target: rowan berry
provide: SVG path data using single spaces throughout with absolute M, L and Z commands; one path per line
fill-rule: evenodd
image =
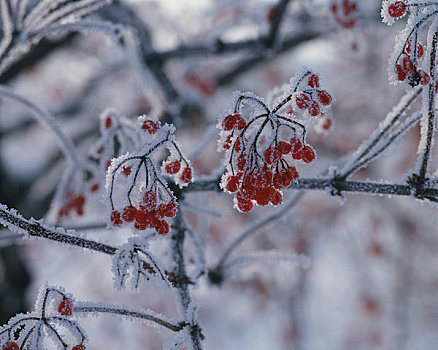
M 246 156 L 243 152 L 237 159 L 237 166 L 238 170 L 239 170 L 243 171 L 245 167 L 246 163 Z
M 399 17 L 400 17 L 405 14 L 406 10 L 406 6 L 404 2 L 402 1 L 396 1 L 395 3 L 391 4 L 388 8 L 388 12 L 390 16 L 394 18 Z
M 181 167 L 181 164 L 179 160 L 174 160 L 165 165 L 165 169 L 168 174 L 174 174 L 178 173 Z
M 302 142 L 297 138 L 293 137 L 292 139 L 291 137 L 290 143 L 292 147 L 291 152 L 292 154 L 296 154 L 297 153 L 301 150 L 303 146 L 302 147 Z
M 127 206 L 123 209 L 122 218 L 125 222 L 130 222 L 134 221 L 137 212 L 137 208 L 133 206 Z
M 192 171 L 190 167 L 185 167 L 180 177 L 180 180 L 186 183 L 190 183 L 192 180 Z
M 264 159 L 267 164 L 272 164 L 277 162 L 281 157 L 281 152 L 275 147 L 271 147 L 267 149 L 266 149 L 264 153 Z
M 158 131 L 159 127 L 159 122 L 157 121 L 152 120 L 148 119 L 149 120 L 145 120 L 142 125 L 142 129 L 152 135 L 153 134 L 154 134 Z
M 290 153 L 292 149 L 292 145 L 288 143 L 283 141 L 279 141 L 277 147 L 281 154 L 286 154 Z
M 406 71 L 404 70 L 402 65 L 398 64 L 396 64 L 394 68 L 395 72 L 397 75 L 397 79 L 401 81 L 404 81 L 406 79 L 407 75 Z
M 227 115 L 222 122 L 222 128 L 227 131 L 232 130 L 236 124 L 237 119 L 236 116 L 237 115 L 231 114 L 229 115 Z
M 167 234 L 169 231 L 169 224 L 164 220 L 160 220 L 156 226 L 156 227 L 158 234 L 163 235 Z
M 229 176 L 227 180 L 226 188 L 228 191 L 232 193 L 237 191 L 238 189 L 239 181 L 236 176 Z
M 275 206 L 277 206 L 282 203 L 282 196 L 281 192 L 280 192 L 276 190 L 271 187 L 274 191 L 271 191 L 270 198 L 270 202 Z
M 116 210 L 114 210 L 111 215 L 110 219 L 113 225 L 116 226 L 120 226 L 122 223 L 120 212 Z
M 13 341 L 9 341 L 3 345 L 2 349 L 5 350 L 18 350 L 20 349 L 17 343 Z
M 242 199 L 237 201 L 237 205 L 239 210 L 246 213 L 247 212 L 251 211 L 253 207 L 253 204 L 251 200 L 246 200 Z
M 273 184 L 274 188 L 279 189 L 283 188 L 283 181 L 281 173 L 275 173 L 273 176 Z
M 86 350 L 86 347 L 83 345 L 76 345 L 71 349 L 74 350 Z
M 238 114 L 236 116 L 236 125 L 238 130 L 241 130 L 245 128 L 246 124 L 246 123 L 245 119 Z
M 175 202 L 171 202 L 167 204 L 166 205 L 166 209 L 165 216 L 168 217 L 175 217 L 177 212 L 178 204 Z
M 313 161 L 316 157 L 315 150 L 314 152 L 313 148 L 307 145 L 300 151 L 302 160 L 306 163 L 309 163 Z
M 73 307 L 73 303 L 71 299 L 67 298 L 64 298 L 60 303 L 58 307 L 58 311 L 61 315 L 66 316 L 71 316 L 72 314 Z
M 296 105 L 301 109 L 307 109 L 310 105 L 310 101 L 311 101 L 309 97 L 305 94 L 303 93 L 299 93 L 301 94 L 296 97 Z
M 145 205 L 146 210 L 152 210 L 156 208 L 157 202 L 157 196 L 155 192 L 150 190 L 148 191 L 146 191 L 144 196 L 143 198 L 143 202 Z
M 320 107 L 318 103 L 315 101 L 314 100 L 308 109 L 308 111 L 310 115 L 315 117 L 319 115 L 321 111 L 320 112 Z
M 319 101 L 322 105 L 327 106 L 331 104 L 333 99 L 332 100 L 332 96 L 325 90 L 321 90 L 323 91 L 319 91 L 317 94 Z
M 112 126 L 112 118 L 109 116 L 108 115 L 105 119 L 105 129 L 110 129 Z
M 308 78 L 308 86 L 309 86 L 313 88 L 318 88 L 320 86 L 319 81 L 319 77 L 317 75 L 313 74 Z

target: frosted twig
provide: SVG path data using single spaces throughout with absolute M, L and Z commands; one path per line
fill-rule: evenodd
M 304 192 L 300 192 L 295 194 L 285 203 L 282 206 L 279 210 L 275 210 L 272 214 L 257 221 L 253 223 L 248 227 L 240 233 L 237 236 L 224 250 L 218 260 L 217 264 L 210 270 L 209 274 L 221 278 L 222 270 L 223 266 L 228 258 L 235 249 L 248 237 L 257 233 L 260 229 L 284 215 L 288 211 L 297 203 L 302 196 Z
M 83 313 L 103 313 L 114 314 L 133 318 L 137 318 L 153 322 L 171 330 L 177 332 L 183 329 L 187 325 L 183 322 L 178 324 L 172 323 L 154 315 L 154 313 L 135 310 L 131 310 L 128 308 L 121 306 L 112 306 L 90 305 L 87 303 L 88 306 L 75 306 L 73 309 L 74 312 Z
M 409 107 L 422 92 L 422 88 L 420 87 L 409 92 L 400 99 L 400 101 L 386 117 L 381 124 L 381 128 L 377 129 L 365 142 L 364 141 L 338 176 L 340 179 L 344 180 L 349 177 L 352 173 L 358 169 L 357 164 L 359 162 L 378 144 L 380 140 L 386 136 L 389 131 L 400 119 Z
M 60 128 L 51 114 L 42 108 L 38 106 L 26 98 L 17 94 L 7 87 L 0 85 L 0 94 L 2 97 L 10 99 L 20 103 L 26 107 L 32 112 L 36 119 L 46 126 L 52 132 L 56 138 L 60 146 L 62 151 L 68 160 L 75 164 L 76 166 L 80 166 L 81 162 L 73 144 Z
M 436 86 L 435 88 L 436 80 L 436 54 L 438 39 L 438 32 L 436 32 L 433 37 L 432 42 L 432 48 L 430 56 L 430 80 L 428 94 L 428 109 L 423 108 L 423 122 L 421 125 L 421 140 L 420 138 L 418 153 L 422 156 L 420 157 L 417 170 L 418 174 L 418 182 L 421 187 L 426 179 L 426 175 L 429 162 L 431 155 L 431 150 L 433 142 L 435 118 L 435 94 Z

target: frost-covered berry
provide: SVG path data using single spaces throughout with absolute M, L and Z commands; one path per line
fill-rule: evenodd
M 157 202 L 157 196 L 155 192 L 153 191 L 146 191 L 143 198 L 144 208 L 145 206 L 146 210 L 152 210 L 156 208 Z
M 169 224 L 164 220 L 160 220 L 156 228 L 158 234 L 163 235 L 167 234 L 169 231 Z
M 306 163 L 309 163 L 313 161 L 316 157 L 315 150 L 314 152 L 313 148 L 307 145 L 300 151 L 301 155 L 301 159 Z
M 190 167 L 185 167 L 181 175 L 180 180 L 185 183 L 190 183 L 192 180 L 192 171 Z
M 303 146 L 302 147 L 302 142 L 297 138 L 293 137 L 292 139 L 291 137 L 290 143 L 292 147 L 291 152 L 292 154 L 296 154 L 297 153 L 301 150 Z
M 321 90 L 323 91 L 319 91 L 317 95 L 319 101 L 322 105 L 327 106 L 331 104 L 333 99 L 332 100 L 332 96 L 325 90 Z
M 72 314 L 73 308 L 73 304 L 72 300 L 68 298 L 64 298 L 60 303 L 58 307 L 58 311 L 61 315 L 66 316 L 71 316 Z
M 320 86 L 319 81 L 319 77 L 317 75 L 313 74 L 308 78 L 308 86 L 309 86 L 313 88 L 318 88 Z
M 310 105 L 310 101 L 311 101 L 309 97 L 305 94 L 304 93 L 300 93 L 296 98 L 296 105 L 301 109 L 307 109 Z
M 277 162 L 281 157 L 281 152 L 275 147 L 271 147 L 267 149 L 266 149 L 264 153 L 264 159 L 267 164 L 272 164 Z
M 406 6 L 404 2 L 402 1 L 396 1 L 395 3 L 391 4 L 388 8 L 388 12 L 391 17 L 395 18 L 400 17 L 404 15 L 406 11 Z
M 20 349 L 17 343 L 13 341 L 10 341 L 8 342 L 3 345 L 2 350 L 18 350 Z
M 76 345 L 71 349 L 74 350 L 86 350 L 86 347 L 83 345 Z
M 122 224 L 121 215 L 119 211 L 115 210 L 111 213 L 111 215 L 110 219 L 112 224 L 115 226 L 120 226 Z
M 227 131 L 231 130 L 233 129 L 235 125 L 237 120 L 236 115 L 232 114 L 228 115 L 227 115 L 222 122 L 222 128 Z
M 281 154 L 286 154 L 290 153 L 292 149 L 292 145 L 288 143 L 283 141 L 279 141 L 277 147 Z
M 181 167 L 181 164 L 179 160 L 174 160 L 165 165 L 165 169 L 168 174 L 174 174 L 178 173 Z
M 137 208 L 133 206 L 127 206 L 123 208 L 122 219 L 126 222 L 132 222 L 134 221 L 137 210 Z
M 318 116 L 321 112 L 319 104 L 315 101 L 314 100 L 308 109 L 308 111 L 310 115 L 315 117 Z
M 148 119 L 149 120 L 145 120 L 142 125 L 142 129 L 152 135 L 153 134 L 154 134 L 158 131 L 159 127 L 159 122 L 157 121 L 152 120 Z
M 108 115 L 105 119 L 105 129 L 110 129 L 112 126 L 112 118 L 109 116 Z

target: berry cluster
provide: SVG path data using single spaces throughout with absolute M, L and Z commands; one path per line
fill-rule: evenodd
M 85 196 L 82 194 L 76 194 L 72 191 L 68 191 L 63 205 L 59 208 L 57 215 L 57 219 L 60 220 L 64 218 L 69 216 L 72 211 L 75 211 L 77 215 L 82 216 L 84 213 L 84 207 L 86 200 Z
M 306 111 L 310 116 L 315 117 L 321 115 L 323 112 L 324 108 L 329 106 L 332 104 L 333 100 L 332 96 L 325 90 L 320 89 L 319 77 L 315 74 L 313 74 L 308 77 L 307 82 L 307 88 L 295 96 L 295 103 L 299 110 Z
M 141 151 L 128 153 L 113 160 L 108 171 L 106 188 L 111 210 L 109 217 L 112 226 L 120 226 L 124 224 L 132 224 L 135 229 L 140 231 L 153 228 L 158 234 L 164 235 L 168 233 L 171 228 L 165 218 L 172 218 L 176 216 L 177 208 L 176 198 L 168 187 L 166 181 L 162 178 L 162 174 L 173 177 L 174 181 L 181 187 L 185 186 L 193 180 L 191 164 L 183 155 L 179 147 L 174 140 L 174 127 L 167 124 L 162 126 L 159 121 L 150 119 L 143 116 L 139 118 L 138 130 L 143 141 Z M 170 152 L 169 158 L 162 163 L 161 169 L 157 167 L 152 156 L 156 151 L 165 148 Z M 115 205 L 115 201 L 122 204 Z
M 407 81 L 410 86 L 414 87 L 419 84 L 426 85 L 430 82 L 430 78 L 429 74 L 420 69 L 417 68 L 416 60 L 413 60 L 408 54 L 403 54 L 401 57 L 401 64 L 397 64 L 393 67 L 399 81 Z M 417 50 L 417 58 L 421 58 L 423 54 L 421 50 Z
M 291 114 L 281 115 L 278 111 L 291 102 L 302 110 L 306 108 L 304 115 L 309 114 L 313 116 L 322 114 L 322 108 L 328 107 L 333 101 L 332 96 L 325 90 L 320 89 L 319 76 L 307 70 L 295 80 L 295 87 L 271 109 L 259 98 L 250 93 L 238 93 L 234 111 L 225 115 L 218 123 L 218 127 L 221 131 L 220 147 L 226 151 L 226 162 L 227 172 L 222 176 L 221 186 L 225 191 L 235 194 L 234 202 L 237 209 L 242 212 L 248 212 L 256 205 L 264 206 L 270 204 L 277 206 L 282 202 L 282 189 L 287 187 L 300 176 L 294 164 L 298 161 L 310 163 L 317 157 L 313 148 L 305 143 L 305 129 L 304 125 L 291 118 Z M 243 117 L 241 111 L 246 102 L 256 107 L 252 113 L 246 110 Z
M 163 235 L 167 234 L 169 231 L 169 225 L 165 218 L 171 218 L 176 216 L 177 210 L 177 203 L 173 201 L 166 203 L 158 203 L 157 198 L 157 194 L 153 191 L 150 190 L 145 192 L 142 200 L 137 207 L 130 205 L 125 207 L 120 211 L 115 209 L 111 214 L 111 223 L 115 226 L 120 226 L 124 223 L 134 223 L 134 228 L 138 230 L 144 230 L 148 228 L 155 229 L 158 234 Z
M 60 290 L 53 288 L 46 288 L 42 293 L 42 303 L 38 303 L 38 308 L 34 313 L 19 314 L 10 320 L 7 326 L 2 327 L 0 335 L 7 335 L 6 341 L 2 346 L 1 350 L 15 350 L 36 348 L 34 344 L 44 344 L 46 336 L 51 339 L 57 349 L 83 350 L 87 349 L 83 344 L 85 340 L 85 335 L 83 331 L 75 321 L 66 317 L 72 316 L 73 310 L 73 300 Z M 57 304 L 57 309 L 52 308 Z

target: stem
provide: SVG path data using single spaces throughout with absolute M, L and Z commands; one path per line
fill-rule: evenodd
M 91 313 L 107 313 L 138 318 L 154 322 L 173 331 L 178 332 L 184 328 L 185 324 L 177 324 L 171 323 L 158 317 L 148 313 L 136 311 L 128 310 L 122 307 L 106 306 L 77 306 L 73 308 L 74 312 Z
M 188 313 L 191 303 L 191 298 L 185 276 L 186 276 L 184 249 L 185 232 L 184 221 L 179 211 L 175 220 L 175 226 L 178 227 L 172 237 L 172 246 L 171 244 L 173 260 L 175 266 L 176 274 L 183 277 L 181 282 L 176 285 L 178 292 L 179 299 L 182 309 L 185 314 L 184 316 L 190 330 L 190 336 L 194 350 L 202 350 L 201 340 L 204 339 L 196 319 L 187 319 L 191 316 Z
M 430 79 L 428 95 L 428 106 L 427 117 L 424 109 L 423 115 L 424 119 L 427 119 L 427 124 L 424 126 L 422 125 L 421 139 L 419 143 L 419 154 L 422 154 L 422 159 L 420 165 L 420 169 L 418 169 L 418 179 L 420 184 L 423 184 L 426 179 L 427 168 L 431 157 L 431 151 L 433 140 L 435 116 L 435 71 L 436 53 L 438 37 L 438 32 L 436 32 L 433 37 L 432 44 L 432 50 L 430 56 Z M 424 152 L 422 151 L 424 146 Z

